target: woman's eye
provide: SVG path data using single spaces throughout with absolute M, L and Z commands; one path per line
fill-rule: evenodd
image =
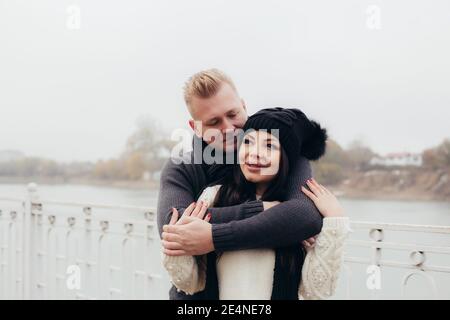
M 250 140 L 248 139 L 244 139 L 243 143 L 245 144 L 249 144 L 250 142 Z

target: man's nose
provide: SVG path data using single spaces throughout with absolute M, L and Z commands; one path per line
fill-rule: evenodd
M 233 122 L 226 118 L 224 120 L 223 118 L 222 124 L 222 128 L 223 132 L 225 130 L 234 130 L 236 128 Z
M 222 123 L 221 129 L 220 129 L 225 138 L 225 136 L 227 133 L 228 132 L 234 132 L 236 128 L 233 123 L 232 123 L 228 120 L 224 120 Z

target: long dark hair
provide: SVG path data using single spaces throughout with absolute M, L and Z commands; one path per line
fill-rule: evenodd
M 296 245 L 278 248 L 276 250 L 276 262 L 274 278 L 274 285 L 272 293 L 272 299 L 291 299 L 297 296 L 298 287 L 301 277 L 301 269 L 305 255 L 300 243 Z M 215 198 L 214 203 L 214 207 L 223 207 L 241 204 L 247 201 L 255 199 L 256 187 L 255 183 L 249 182 L 242 173 L 239 163 L 232 166 L 232 172 L 222 182 L 222 186 L 219 190 Z M 286 201 L 285 191 L 289 172 L 289 159 L 282 145 L 280 149 L 281 153 L 278 172 L 265 191 L 259 200 L 266 201 Z

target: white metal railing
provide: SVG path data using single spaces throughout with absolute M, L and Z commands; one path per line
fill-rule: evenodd
M 349 269 L 349 265 L 354 264 L 361 264 L 367 266 L 372 266 L 376 268 L 380 271 L 387 267 L 396 269 L 402 272 L 400 279 L 394 280 L 400 284 L 400 293 L 393 295 L 397 298 L 405 298 L 406 288 L 410 280 L 415 277 L 419 277 L 425 280 L 432 292 L 425 298 L 442 298 L 449 299 L 450 295 L 446 296 L 440 295 L 433 274 L 440 273 L 444 274 L 446 282 L 443 286 L 450 286 L 450 226 L 420 225 L 390 223 L 368 222 L 358 222 L 354 221 L 350 224 L 355 231 L 368 231 L 369 240 L 363 240 L 351 238 L 346 241 L 346 252 L 344 260 L 344 269 L 348 277 L 352 277 Z M 430 245 L 419 243 L 415 243 L 414 239 L 418 234 L 433 235 L 442 235 L 444 238 L 444 245 Z M 364 258 L 348 254 L 354 246 L 370 250 L 370 254 Z M 386 233 L 391 235 L 402 232 L 407 234 L 406 240 L 402 241 L 397 240 L 386 241 L 384 240 Z M 434 255 L 435 260 L 440 261 L 435 258 L 445 256 L 444 265 L 430 264 L 427 260 L 427 256 L 430 254 Z M 380 298 L 381 290 L 371 289 L 371 297 L 376 299 Z M 395 258 L 386 259 L 382 256 L 388 251 L 395 252 Z M 346 298 L 352 298 L 350 290 L 346 291 Z M 398 258 L 406 256 L 407 258 L 400 262 Z M 351 287 L 347 282 L 347 289 Z
M 0 197 L 0 299 L 167 299 L 170 284 L 161 264 L 161 248 L 156 223 L 156 216 L 154 208 L 66 202 L 39 199 L 36 184 L 29 184 L 26 199 Z M 360 298 L 351 293 L 351 265 L 375 266 L 381 270 L 387 267 L 405 271 L 398 280 L 401 288 L 400 297 L 404 296 L 409 280 L 418 275 L 426 279 L 432 289 L 432 297 L 439 297 L 438 287 L 433 276 L 436 272 L 444 275 L 450 281 L 450 264 L 428 264 L 427 255 L 450 256 L 450 226 L 434 226 L 362 222 L 353 221 L 351 225 L 354 231 L 368 231 L 369 240 L 362 240 L 353 235 L 347 240 L 344 264 L 346 298 Z M 442 245 L 415 244 L 409 238 L 406 242 L 384 241 L 384 236 L 395 232 L 418 233 L 443 236 L 448 240 Z M 382 255 L 389 250 L 400 251 L 410 256 L 406 261 L 384 259 Z M 361 248 L 366 254 L 362 257 L 351 248 Z M 372 289 L 372 298 L 380 298 L 380 292 Z
M 157 229 L 154 209 L 144 207 L 100 205 L 102 204 L 64 202 L 38 199 L 36 184 L 29 184 L 28 189 L 28 196 L 26 200 L 10 198 L 0 198 L 0 299 L 166 299 L 168 295 L 169 285 L 161 266 L 161 249 Z

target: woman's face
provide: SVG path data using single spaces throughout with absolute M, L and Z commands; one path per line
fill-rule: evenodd
M 241 171 L 247 180 L 254 183 L 265 183 L 274 179 L 279 171 L 279 167 L 281 154 L 281 147 L 278 139 L 268 132 L 261 130 L 248 132 L 243 138 L 239 151 L 239 162 Z

